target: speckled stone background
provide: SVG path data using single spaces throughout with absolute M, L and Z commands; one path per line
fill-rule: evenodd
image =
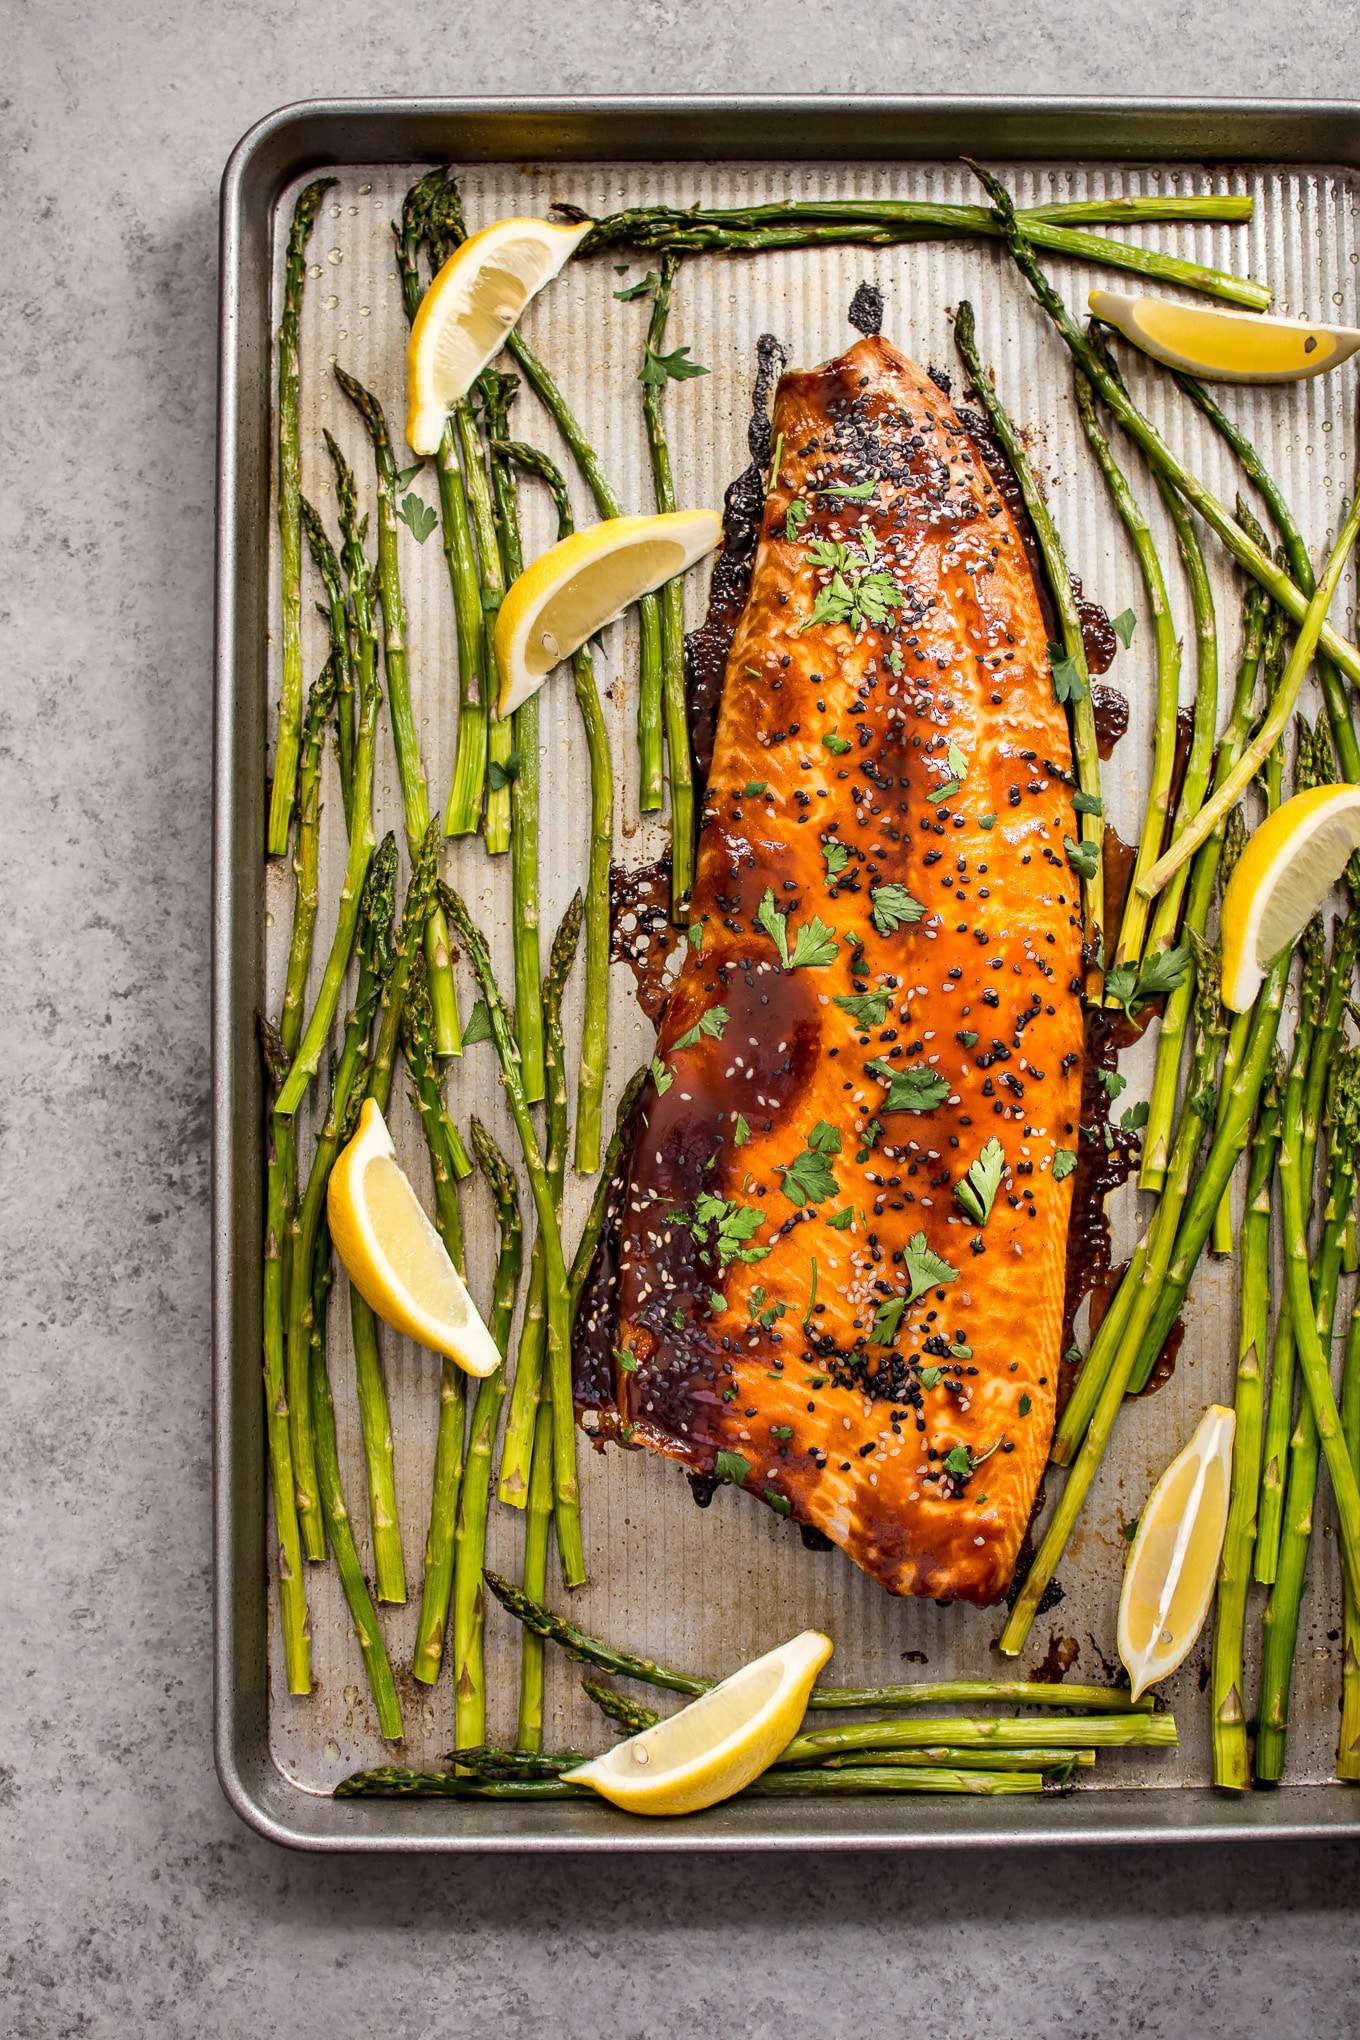
M 367 0 L 6 0 L 0 11 L 0 627 L 0 814 L 8 892 L 0 966 L 5 1043 L 0 1248 L 5 1353 L 0 1369 L 0 2029 L 18 2036 L 525 2035 L 933 2035 L 1274 2034 L 1356 2031 L 1360 1961 L 1354 1852 L 1348 1848 L 781 1862 L 334 1863 L 279 1853 L 242 1829 L 219 1795 L 210 1754 L 207 958 L 216 181 L 239 132 L 273 105 L 316 94 L 761 89 L 1322 95 L 1354 89 L 1357 12 L 1352 0 L 1307 15 L 1264 0 L 1020 0 L 953 10 L 906 0 L 801 7 L 796 0 L 587 0 L 577 9 L 506 0 L 437 7 Z

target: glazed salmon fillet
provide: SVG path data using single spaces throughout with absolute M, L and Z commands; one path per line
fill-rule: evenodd
M 1010 1584 L 1054 1423 L 1082 1047 L 1080 891 L 1063 845 L 1076 834 L 1067 721 L 1054 696 L 1043 616 L 1020 533 L 976 446 L 941 389 L 880 336 L 819 369 L 785 374 L 773 408 L 776 466 L 764 505 L 748 600 L 730 649 L 702 820 L 689 942 L 613 1198 L 611 1242 L 584 1294 L 577 1335 L 609 1356 L 609 1379 L 578 1364 L 578 1397 L 587 1425 L 732 1483 L 831 1540 L 891 1592 L 989 1603 Z

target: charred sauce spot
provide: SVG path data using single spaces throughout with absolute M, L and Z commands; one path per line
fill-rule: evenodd
M 1079 1646 L 1076 1638 L 1051 1630 L 1047 1651 L 1043 1660 L 1030 1675 L 1033 1680 L 1044 1683 L 1060 1683 L 1077 1662 L 1079 1655 Z
M 646 1018 L 655 1026 L 665 1008 L 679 964 L 683 935 L 678 937 L 670 919 L 670 865 L 668 857 L 629 870 L 612 863 L 610 871 L 611 958 L 626 963 L 633 976 L 638 1003 Z
M 1092 707 L 1096 733 L 1098 755 L 1102 761 L 1108 761 L 1116 745 L 1126 733 L 1129 719 L 1129 710 L 1126 698 L 1120 690 L 1109 684 L 1099 684 L 1092 687 Z

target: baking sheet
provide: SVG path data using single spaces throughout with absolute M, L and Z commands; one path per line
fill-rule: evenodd
M 1111 612 L 1143 606 L 1136 570 L 1083 441 L 1071 396 L 1068 356 L 1000 251 L 974 242 L 696 258 L 681 269 L 667 335 L 710 373 L 667 389 L 667 423 L 681 502 L 716 504 L 742 464 L 756 337 L 773 331 L 795 364 L 824 360 L 854 339 L 844 313 L 862 277 L 885 291 L 884 332 L 918 360 L 956 368 L 948 311 L 965 295 L 975 304 L 980 346 L 1045 480 L 1074 571 Z M 890 1599 L 837 1552 L 807 1553 L 793 1526 L 726 1489 L 701 1513 L 679 1471 L 647 1454 L 594 1453 L 580 1441 L 589 1585 L 571 1600 L 577 1621 L 629 1646 L 715 1676 L 807 1624 L 836 1638 L 835 1677 L 849 1683 L 988 1674 L 1000 1613 Z M 1257 206 L 1250 226 L 1139 227 L 1137 239 L 1270 280 L 1281 312 L 1353 318 L 1360 247 L 1354 172 L 1267 165 L 1230 169 L 998 162 L 1019 204 L 1129 192 L 1251 191 Z M 323 427 L 338 437 L 371 501 L 367 436 L 329 373 L 337 360 L 379 395 L 399 432 L 405 331 L 387 228 L 420 164 L 343 164 L 312 235 L 301 335 L 303 488 L 335 530 Z M 1209 1400 L 1232 1400 L 1234 1269 L 1205 1262 L 1195 1284 L 1174 1378 L 1126 1410 L 1059 1573 L 1065 1601 L 1037 1624 L 1019 1670 L 1038 1666 L 1058 1637 L 1076 1640 L 1073 1679 L 1110 1674 L 1124 1527 Z M 974 181 L 954 163 L 473 163 L 458 171 L 469 225 L 569 199 L 596 213 L 637 204 L 726 205 L 800 196 L 975 198 Z M 649 307 L 613 303 L 609 293 L 649 266 L 611 253 L 574 266 L 526 314 L 525 334 L 552 366 L 628 507 L 649 507 L 650 481 L 636 380 Z M 316 1691 L 305 1701 L 286 1696 L 272 1605 L 268 1752 L 282 1779 L 304 1793 L 324 1793 L 351 1768 L 383 1759 L 359 1655 L 333 1568 L 308 1570 Z M 1357 449 L 1346 374 L 1276 391 L 1230 391 L 1226 404 L 1266 454 L 1317 558 L 1331 538 Z M 456 678 L 451 603 L 437 531 L 424 546 L 400 531 L 416 707 L 435 812 L 446 795 L 455 734 Z M 1288 1759 L 1293 1784 L 1331 1777 L 1339 1687 L 1339 1578 L 1329 1500 L 1322 1506 L 1298 1651 Z M 584 871 L 586 764 L 570 688 L 558 678 L 543 695 L 542 909 L 543 943 Z M 417 1592 L 437 1414 L 438 1362 L 389 1333 L 384 1337 L 409 1585 Z M 1203 1786 L 1209 1774 L 1207 1634 L 1165 1691 L 1182 1731 L 1179 1752 L 1105 1754 L 1082 1794 L 1139 1786 Z M 620 786 L 619 859 L 632 866 L 663 852 L 665 825 L 637 815 L 633 711 L 634 633 L 616 625 L 600 670 Z M 1130 730 L 1106 771 L 1106 810 L 1124 835 L 1134 832 L 1150 752 L 1151 636 L 1145 621 L 1109 676 L 1129 695 Z M 431 1690 L 408 1679 L 415 1600 L 382 1613 L 408 1725 L 401 1761 L 436 1764 L 452 1745 L 449 1673 Z M 1237 476 L 1216 439 L 1160 372 L 1129 367 L 1136 398 L 1210 486 L 1230 500 Z M 498 968 L 509 981 L 509 869 L 477 840 L 447 844 L 443 867 L 490 931 Z M 362 1527 L 364 1490 L 343 1290 L 337 1289 L 329 1343 L 347 1497 Z M 450 1067 L 447 1095 L 461 1124 L 475 1107 L 513 1157 L 514 1134 L 496 1093 L 493 1047 L 485 1042 Z M 603 1724 L 580 1692 L 578 1668 L 550 1652 L 547 1746 L 598 1744 Z M 489 1737 L 512 1737 L 518 1628 L 493 1602 L 487 1622 Z M 609 1102 L 651 1046 L 625 967 L 614 966 Z M 278 866 L 266 875 L 264 965 L 268 1009 L 278 1007 L 292 881 Z M 333 759 L 322 829 L 320 960 L 345 852 Z M 473 1291 L 485 1297 L 494 1247 L 487 1196 L 475 1182 L 463 1194 Z M 1239 636 L 1240 585 L 1210 541 L 1226 694 Z M 1183 632 L 1191 625 L 1172 540 L 1145 472 L 1132 457 L 1127 468 L 1155 527 Z M 428 1176 L 418 1119 L 398 1085 L 390 1118 L 400 1154 L 416 1183 Z M 395 765 L 384 717 L 378 771 L 377 826 L 401 828 Z M 493 1505 L 488 1563 L 517 1573 L 521 1519 Z M 526 391 L 511 426 L 572 467 L 550 424 Z M 1049 269 L 1070 305 L 1112 276 L 1055 258 Z M 277 327 L 282 245 L 297 188 L 326 165 L 312 166 L 278 196 L 272 326 Z M 529 556 L 553 536 L 541 490 L 521 488 Z M 267 700 L 278 698 L 277 585 L 271 517 Z M 1112 1205 L 1117 1261 L 1136 1237 L 1138 1200 L 1127 1190 Z M 304 669 L 310 678 L 325 659 L 325 627 L 304 601 Z M 570 1177 L 565 1230 L 574 1239 L 591 1186 Z M 1146 1093 L 1150 1054 L 1127 1055 L 1128 1104 Z M 566 1006 L 570 1061 L 579 1030 L 579 969 Z M 704 576 L 686 589 L 691 626 L 703 610 Z M 545 1828 L 566 1809 L 531 1809 Z M 465 971 L 459 985 L 465 1014 L 474 993 Z M 440 1822 L 486 1809 L 440 1808 Z M 572 476 L 578 516 L 592 512 Z

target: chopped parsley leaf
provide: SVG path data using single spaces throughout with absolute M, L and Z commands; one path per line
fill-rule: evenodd
M 911 925 L 923 918 L 927 910 L 924 905 L 915 899 L 906 888 L 898 884 L 892 883 L 870 889 L 872 920 L 879 935 L 887 935 L 903 925 Z
M 850 742 L 834 731 L 823 735 L 821 739 L 822 746 L 834 755 L 843 755 L 852 749 Z
M 955 1202 L 976 1225 L 986 1225 L 1006 1166 L 1005 1154 L 1001 1142 L 993 1135 L 984 1144 L 980 1152 L 963 1177 L 954 1187 Z
M 1062 1147 L 1055 1149 L 1052 1166 L 1052 1176 L 1054 1181 L 1062 1181 L 1072 1174 L 1076 1167 L 1077 1158 L 1075 1151 Z
M 879 1109 L 888 1112 L 911 1111 L 926 1111 L 943 1102 L 949 1095 L 950 1085 L 927 1065 L 915 1065 L 900 1069 L 883 1058 L 877 1058 L 866 1065 L 866 1073 L 875 1077 L 887 1087 L 887 1096 Z
M 697 1023 L 678 1038 L 672 1045 L 672 1053 L 695 1046 L 702 1037 L 720 1040 L 730 1017 L 726 1008 L 718 1005 L 703 1014 Z
M 719 1450 L 715 1456 L 713 1471 L 714 1477 L 720 1481 L 743 1486 L 751 1470 L 751 1465 L 741 1454 L 728 1450 Z
M 857 1025 L 866 1030 L 881 1026 L 884 1022 L 892 995 L 887 989 L 853 995 L 834 995 L 833 1003 L 847 1012 Z

